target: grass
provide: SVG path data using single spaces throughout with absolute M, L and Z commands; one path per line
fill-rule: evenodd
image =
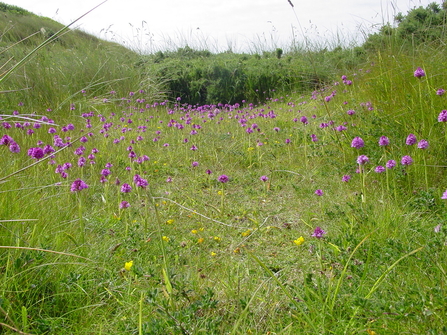
M 447 85 L 442 74 L 446 66 L 444 44 L 428 42 L 408 52 L 392 43 L 368 56 L 369 61 L 353 72 L 339 72 L 330 83 L 314 92 L 278 94 L 263 101 L 195 105 L 183 100 L 156 100 L 160 90 L 152 91 L 136 82 L 110 81 L 100 87 L 84 86 L 86 91 L 67 101 L 70 88 L 53 101 L 20 92 L 10 93 L 1 116 L 0 213 L 0 333 L 5 334 L 353 334 L 441 334 L 447 332 L 442 315 L 446 315 L 446 228 L 446 207 L 442 196 L 446 187 L 445 124 L 437 120 L 447 97 L 436 92 Z M 398 164 L 380 173 L 375 172 L 378 165 L 385 167 L 391 159 Z M 52 101 L 47 112 L 35 112 L 35 104 L 41 106 Z M 362 137 L 365 146 L 352 147 L 353 138 Z M 405 144 L 409 133 L 416 135 L 416 145 Z M 403 156 L 412 156 L 412 165 L 401 165 Z M 78 82 L 95 82 L 90 75 L 82 75 Z M 417 67 L 424 68 L 425 77 L 414 77 Z M 363 166 L 356 162 L 361 154 L 370 160 Z M 380 136 L 387 136 L 390 144 L 379 146 Z M 417 148 L 422 139 L 429 141 L 428 149 Z M 48 76 L 42 79 L 47 88 L 52 84 Z M 48 57 L 61 57 L 48 50 Z M 121 79 L 119 72 L 109 78 Z
M 0 83 L 0 89 L 2 96 L 0 107 L 5 110 L 22 102 L 27 104 L 34 111 L 42 112 L 50 108 L 64 115 L 69 111 L 70 105 L 83 98 L 84 91 L 88 91 L 88 98 L 93 99 L 101 99 L 101 95 L 118 86 L 130 91 L 135 86 L 143 87 L 156 100 L 161 98 L 162 94 L 152 78 L 144 74 L 142 70 L 135 65 L 142 60 L 140 55 L 118 44 L 101 40 L 93 36 L 76 29 L 68 29 L 54 38 L 64 26 L 48 18 L 9 10 L 2 13 L 2 18 L 0 22 L 0 58 L 2 66 L 2 78 L 6 78 L 4 73 L 16 66 L 28 54 L 32 54 L 28 62 L 17 69 L 5 80 Z M 31 53 L 37 46 L 45 42 L 45 48 L 40 49 L 39 53 Z M 72 77 L 71 73 L 81 73 L 82 75 Z

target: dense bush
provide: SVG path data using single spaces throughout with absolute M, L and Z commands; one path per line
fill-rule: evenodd
M 195 104 L 234 103 L 244 100 L 257 101 L 264 101 L 266 97 L 270 97 L 276 91 L 281 94 L 287 94 L 291 92 L 308 92 L 324 85 L 333 75 L 338 66 L 344 67 L 357 65 L 362 58 L 361 52 L 346 51 L 340 47 L 332 51 L 323 50 L 308 55 L 302 51 L 285 54 L 280 49 L 260 54 L 239 54 L 228 52 L 213 54 L 208 51 L 194 50 L 186 46 L 173 52 L 157 52 L 138 65 L 154 77 L 161 78 L 165 81 L 165 89 L 170 95 L 171 100 L 180 97 L 185 101 Z
M 441 7 L 438 3 L 432 3 L 425 7 L 420 7 L 412 9 L 405 15 L 398 13 L 394 19 L 397 26 L 394 27 L 389 23 L 383 26 L 378 33 L 369 35 L 364 45 L 365 49 L 370 50 L 377 50 L 383 48 L 387 45 L 396 45 L 400 47 L 412 47 L 419 44 L 429 42 L 433 42 L 445 40 L 446 36 L 446 32 L 445 28 L 447 16 L 447 1 L 444 1 Z

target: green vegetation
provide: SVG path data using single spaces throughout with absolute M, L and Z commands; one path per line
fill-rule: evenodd
M 96 98 L 100 99 L 103 94 L 118 86 L 124 90 L 132 90 L 136 87 L 143 87 L 155 99 L 161 99 L 161 93 L 158 86 L 151 77 L 144 75 L 136 65 L 141 56 L 115 43 L 104 41 L 78 30 L 72 30 L 55 39 L 43 49 L 36 53 L 26 65 L 20 68 L 7 80 L 1 83 L 0 90 L 4 92 L 14 91 L 14 95 L 10 93 L 1 94 L 0 107 L 4 110 L 21 102 L 26 103 L 31 110 L 41 113 L 48 108 L 62 110 L 65 114 L 69 109 L 69 105 L 83 98 L 82 91 L 87 90 L 90 98 Z M 5 12 L 0 19 L 0 61 L 2 65 L 2 72 L 8 70 L 41 43 L 52 36 L 64 26 L 50 19 L 32 15 L 17 14 L 18 10 Z
M 7 13 L 19 14 L 22 15 L 32 16 L 34 15 L 30 12 L 25 10 L 25 9 L 12 5 L 10 5 L 3 3 L 0 2 L 0 11 Z
M 358 65 L 363 56 L 356 51 L 339 48 L 332 51 L 321 51 L 308 54 L 301 49 L 284 55 L 281 49 L 277 49 L 273 52 L 265 52 L 261 55 L 257 54 L 237 54 L 230 52 L 215 54 L 205 51 L 199 51 L 186 47 L 173 52 L 158 52 L 148 57 L 144 64 L 148 72 L 159 78 L 165 78 L 165 91 L 170 92 L 171 99 L 179 97 L 193 104 L 239 103 L 243 100 L 261 102 L 272 95 L 275 91 L 279 94 L 287 94 L 291 92 L 307 92 L 321 87 L 332 78 L 338 70 Z
M 418 334 L 446 334 L 447 225 L 447 168 L 446 41 L 442 25 L 426 26 L 422 29 L 437 37 L 410 44 L 414 36 L 399 36 L 400 23 L 390 34 L 384 29 L 355 50 L 340 48 L 289 53 L 276 50 L 261 55 L 217 54 L 186 48 L 143 56 L 76 31 L 62 35 L 1 84 L 2 93 L 0 131 L 0 334 Z M 16 40 L 12 29 L 2 27 L 3 72 L 46 38 L 37 34 L 7 50 Z M 414 21 L 414 12 L 433 13 L 433 5 L 398 16 L 401 23 Z M 36 15 L 25 22 L 35 22 L 34 33 L 44 26 Z M 8 12 L 9 20 L 19 20 L 20 15 Z M 266 77 L 260 80 L 261 66 Z
M 432 3 L 425 8 L 419 7 L 412 10 L 406 15 L 399 13 L 395 18 L 398 27 L 394 27 L 389 23 L 383 26 L 378 33 L 370 35 L 364 45 L 365 49 L 381 49 L 392 41 L 396 48 L 401 48 L 411 49 L 415 45 L 419 45 L 422 43 L 432 42 L 436 44 L 446 39 L 447 9 L 447 2 L 444 1 L 441 6 L 436 3 Z

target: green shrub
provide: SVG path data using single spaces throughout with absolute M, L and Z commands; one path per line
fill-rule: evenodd
M 405 15 L 398 13 L 394 19 L 398 27 L 394 27 L 389 23 L 380 28 L 378 33 L 369 35 L 364 45 L 367 50 L 379 50 L 387 45 L 395 45 L 399 47 L 411 47 L 423 43 L 441 41 L 446 39 L 446 30 L 445 30 L 447 15 L 447 3 L 445 0 L 441 6 L 436 3 L 432 3 L 425 7 L 420 7 L 412 9 Z

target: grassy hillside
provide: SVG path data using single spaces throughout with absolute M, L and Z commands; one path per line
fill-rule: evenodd
M 69 30 L 35 55 L 27 64 L 15 72 L 13 76 L 1 83 L 0 90 L 4 92 L 14 91 L 14 93 L 2 93 L 0 108 L 5 109 L 15 106 L 20 102 L 24 103 L 31 109 L 41 112 L 47 109 L 61 110 L 67 114 L 71 104 L 75 104 L 85 96 L 91 98 L 98 97 L 110 91 L 112 87 L 127 90 L 145 89 L 156 100 L 159 96 L 158 88 L 149 77 L 143 75 L 135 65 L 140 59 L 139 55 L 115 43 L 104 41 L 78 30 Z M 40 17 L 22 10 L 12 10 L 10 6 L 2 7 L 2 14 L 0 18 L 0 64 L 2 64 L 2 71 L 6 71 L 46 39 L 52 36 L 64 26 L 48 18 Z
M 183 96 L 169 101 L 144 90 L 130 89 L 122 81 L 108 82 L 100 98 L 78 95 L 60 113 L 40 111 L 38 116 L 27 96 L 38 90 L 8 93 L 10 101 L 26 101 L 9 105 L 0 122 L 0 334 L 290 334 L 446 334 L 447 224 L 447 178 L 446 41 L 444 35 L 413 44 L 393 30 L 370 37 L 381 42 L 361 55 L 369 60 L 352 70 L 338 70 L 336 53 L 344 50 L 322 51 L 304 55 L 312 62 L 330 51 L 335 75 L 331 75 L 314 90 L 237 103 L 194 105 Z M 139 60 L 149 70 L 156 57 L 172 58 L 155 64 L 167 64 L 174 58 L 167 53 Z M 65 88 L 53 98 L 55 110 L 65 98 Z M 48 50 L 66 50 L 56 42 Z M 75 81 L 92 80 L 80 73 Z M 60 68 L 61 76 L 74 77 Z

